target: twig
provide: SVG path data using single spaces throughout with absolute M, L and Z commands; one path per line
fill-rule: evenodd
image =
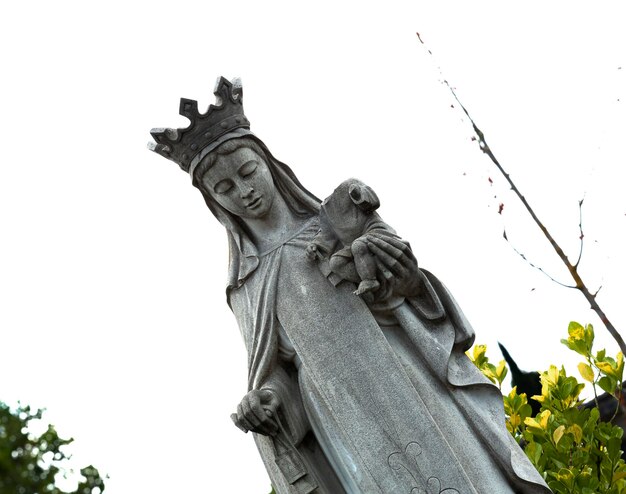
M 592 383 L 592 385 L 594 396 L 595 405 L 599 412 L 600 408 L 597 392 L 596 385 L 595 372 L 594 374 L 594 380 Z M 590 354 L 588 354 L 586 358 L 589 366 L 592 370 L 593 372 L 593 365 Z
M 579 225 L 580 237 L 579 235 L 580 242 L 580 246 L 578 258 L 575 264 L 574 265 L 577 269 L 579 265 L 582 257 L 584 240 L 584 233 L 582 227 L 582 207 L 584 200 L 584 196 L 579 202 Z
M 558 256 L 567 268 L 575 283 L 575 288 L 579 290 L 590 304 L 590 308 L 595 312 L 618 344 L 622 353 L 626 356 L 626 343 L 622 337 L 615 328 L 599 305 L 595 297 L 589 290 L 579 274 L 577 270 L 577 266 L 572 264 L 565 253 L 538 217 L 516 185 L 497 159 L 487 143 L 484 134 L 476 124 L 465 107 L 461 102 L 456 93 L 447 80 L 442 78 L 444 83 L 448 88 L 455 99 L 471 123 L 474 131 L 478 138 L 479 146 L 482 151 L 487 155 L 507 181 L 513 191 L 517 196 L 548 241 Z M 418 38 L 423 45 L 424 44 L 418 32 Z M 432 57 L 432 52 L 428 50 L 429 53 Z
M 617 406 L 615 411 L 613 415 L 609 421 L 610 422 L 612 423 L 613 421 L 617 416 L 621 408 L 622 403 L 621 402 L 622 398 L 623 384 L 624 383 L 620 382 L 618 394 L 616 398 L 617 398 Z
M 526 255 L 519 251 L 511 242 L 505 232 L 503 236 L 513 250 L 525 261 L 532 267 L 536 269 L 542 273 L 555 283 L 564 287 L 572 289 L 576 289 L 576 286 L 566 284 L 557 280 L 549 274 L 541 267 L 536 265 L 527 258 Z

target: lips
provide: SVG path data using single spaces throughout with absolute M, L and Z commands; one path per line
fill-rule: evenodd
M 258 196 L 253 200 L 247 204 L 246 203 L 246 208 L 250 209 L 254 209 L 259 206 L 262 200 L 262 196 Z

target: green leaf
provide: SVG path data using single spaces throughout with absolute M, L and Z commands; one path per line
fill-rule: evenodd
M 579 323 L 575 321 L 571 321 L 568 326 L 568 332 L 569 336 L 575 336 L 580 338 L 584 338 L 584 327 Z
M 621 382 L 623 380 L 624 362 L 624 356 L 622 352 L 618 352 L 617 356 L 616 369 L 616 375 L 617 379 Z
M 607 361 L 600 362 L 596 362 L 596 366 L 600 371 L 602 373 L 617 378 L 617 365 L 614 363 L 607 360 Z
M 593 326 L 592 324 L 588 324 L 585 328 L 585 341 L 586 345 L 590 352 L 593 346 L 594 338 L 594 331 Z
M 488 360 L 485 354 L 487 349 L 486 345 L 475 345 L 473 351 L 473 357 L 472 359 L 477 367 L 482 368 L 483 366 Z
M 508 368 L 506 366 L 506 362 L 505 360 L 501 360 L 498 365 L 496 371 L 496 375 L 497 379 L 500 384 L 503 382 L 506 377 L 508 372 Z
M 558 445 L 559 442 L 563 436 L 565 432 L 565 427 L 564 425 L 560 425 L 553 433 L 553 439 L 555 444 Z
M 618 480 L 626 478 L 626 470 L 621 470 L 623 471 L 619 471 L 615 472 L 612 478 L 613 483 L 614 482 L 617 482 Z
M 593 329 L 589 324 L 586 328 L 576 322 L 572 321 L 568 327 L 568 339 L 560 341 L 572 350 L 586 357 L 590 356 L 591 346 L 593 343 Z
M 543 450 L 541 444 L 537 442 L 530 442 L 526 447 L 525 451 L 527 455 L 535 466 L 538 466 Z
M 573 472 L 569 469 L 565 468 L 561 468 L 557 474 L 557 480 L 565 485 L 568 489 L 572 490 L 574 485 L 574 477 Z
M 595 378 L 595 377 L 594 373 L 592 369 L 588 364 L 582 362 L 578 364 L 578 369 L 582 377 L 586 380 L 590 382 L 594 382 Z
M 610 376 L 604 376 L 598 381 L 598 385 L 606 392 L 612 394 L 615 392 L 617 385 L 616 379 Z
M 541 376 L 543 381 L 544 376 L 545 378 L 545 382 L 549 385 L 555 386 L 558 384 L 559 376 L 559 371 L 557 367 L 551 365 L 547 372 L 546 372 Z
M 529 404 L 525 403 L 519 408 L 519 413 L 523 421 L 524 419 L 532 415 L 532 408 Z
M 621 442 L 620 438 L 612 437 L 608 442 L 607 448 L 610 458 L 615 459 L 619 458 L 621 454 L 620 448 L 621 446 Z
M 583 431 L 581 427 L 577 424 L 572 424 L 574 425 L 569 426 L 566 430 L 567 433 L 572 434 L 576 443 L 580 443 L 582 440 L 583 435 Z

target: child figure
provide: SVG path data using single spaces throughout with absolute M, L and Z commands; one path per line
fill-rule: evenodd
M 372 232 L 398 238 L 393 229 L 383 221 L 375 211 L 380 205 L 379 199 L 372 189 L 357 179 L 348 179 L 340 184 L 329 197 L 323 201 L 320 211 L 320 231 L 307 248 L 307 256 L 312 259 L 329 257 L 330 270 L 344 279 L 360 282 L 354 293 L 360 295 L 378 290 L 380 283 L 376 278 L 377 268 L 376 258 L 369 249 L 365 235 Z

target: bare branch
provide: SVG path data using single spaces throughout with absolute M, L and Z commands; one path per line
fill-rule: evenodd
M 565 253 L 542 222 L 540 220 L 525 198 L 492 152 L 486 141 L 484 134 L 478 127 L 463 104 L 462 104 L 451 85 L 442 77 L 443 81 L 471 123 L 474 131 L 477 135 L 480 148 L 490 159 L 495 165 L 507 181 L 511 187 L 511 190 L 515 193 L 550 244 L 555 252 L 567 268 L 575 283 L 575 288 L 579 290 L 590 304 L 591 309 L 597 314 L 609 332 L 617 342 L 622 353 L 626 355 L 626 343 L 599 305 L 595 297 L 589 290 L 580 276 L 577 270 L 577 266 L 572 264 Z M 423 40 L 418 36 L 420 42 L 424 45 Z M 428 50 L 429 53 L 432 57 L 432 52 Z M 441 69 L 439 71 L 441 75 Z

